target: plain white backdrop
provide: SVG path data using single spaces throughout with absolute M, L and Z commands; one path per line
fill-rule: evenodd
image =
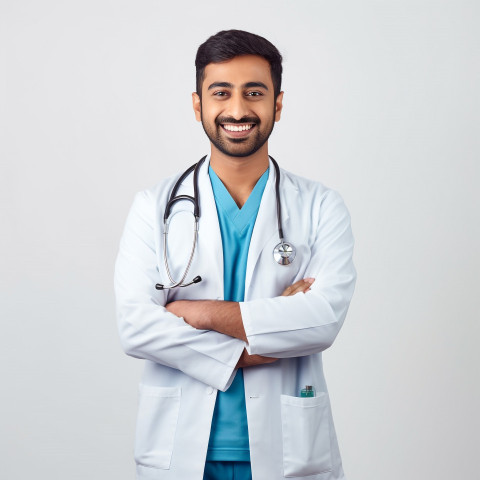
M 200 43 L 221 29 L 240 28 L 265 36 L 284 54 L 284 112 L 271 137 L 270 152 L 284 168 L 320 181 L 340 191 L 351 212 L 356 243 L 357 288 L 346 323 L 334 346 L 324 356 L 339 441 L 348 480 L 451 480 L 476 478 L 480 422 L 478 273 L 480 269 L 479 158 L 480 7 L 477 1 L 392 0 L 199 2 L 146 0 L 20 1 L 0 0 L 0 103 L 1 320 L 0 477 L 6 479 L 133 480 L 133 442 L 139 374 L 143 362 L 123 355 L 117 336 L 112 283 L 113 266 L 123 225 L 135 192 L 189 166 L 208 151 L 208 142 L 191 109 L 191 93 L 195 87 L 194 56 Z

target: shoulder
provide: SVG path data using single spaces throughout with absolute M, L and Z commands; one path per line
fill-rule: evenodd
M 181 172 L 165 178 L 153 185 L 136 193 L 134 199 L 134 205 L 144 208 L 152 208 L 159 205 L 164 204 L 168 201 L 169 196 L 175 184 L 181 176 L 182 172 Z
M 321 209 L 330 208 L 335 205 L 340 208 L 346 208 L 339 192 L 329 187 L 318 181 L 303 177 L 283 169 L 281 169 L 281 178 L 280 185 L 284 195 L 290 195 L 295 194 L 298 202 L 305 206 L 309 205 L 314 209 L 323 208 Z
M 151 228 L 162 217 L 171 192 L 176 182 L 180 177 L 182 172 L 179 173 L 165 178 L 153 185 L 135 193 L 128 213 L 127 220 L 128 224 L 134 224 L 137 230 L 142 226 L 148 226 Z

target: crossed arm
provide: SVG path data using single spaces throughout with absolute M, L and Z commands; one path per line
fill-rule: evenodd
M 279 297 L 270 295 L 244 302 L 180 301 L 165 305 L 166 293 L 152 289 L 158 278 L 156 246 L 155 242 L 156 208 L 150 192 L 140 192 L 135 198 L 125 226 L 115 266 L 115 288 L 119 334 L 123 349 L 130 356 L 151 361 L 177 370 L 199 381 L 224 391 L 229 387 L 235 368 L 272 362 L 277 358 L 291 358 L 321 352 L 332 344 L 343 323 L 354 288 L 356 275 L 352 260 L 353 240 L 348 213 L 340 196 L 331 191 L 320 203 L 319 221 L 306 272 L 316 278 L 308 295 L 299 293 L 308 289 L 306 285 L 298 282 L 290 287 Z
M 206 330 L 211 330 L 240 339 L 248 343 L 241 315 L 240 307 L 238 302 L 210 300 L 182 300 L 168 303 L 165 308 L 175 315 L 183 318 L 185 322 L 197 329 Z M 237 364 L 237 368 L 240 368 L 275 362 L 276 358 L 262 356 L 260 355 L 249 355 L 245 348 Z M 307 278 L 299 281 L 288 287 L 282 294 L 282 296 L 290 296 L 300 292 L 304 293 L 308 291 L 314 280 L 313 278 Z

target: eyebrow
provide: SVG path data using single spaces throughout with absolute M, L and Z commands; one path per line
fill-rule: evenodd
M 234 84 L 227 82 L 215 82 L 210 85 L 209 84 L 208 90 L 210 90 L 214 88 L 234 88 Z M 268 87 L 262 82 L 248 82 L 241 86 L 244 88 L 252 88 L 256 87 L 258 88 L 262 88 L 268 91 Z

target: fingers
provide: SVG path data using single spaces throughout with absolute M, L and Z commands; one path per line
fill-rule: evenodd
M 315 280 L 314 278 L 306 278 L 298 281 L 286 288 L 282 294 L 282 296 L 291 296 L 296 294 L 297 293 L 301 292 L 305 293 L 308 291 Z
M 262 363 L 272 363 L 278 360 L 278 358 L 268 357 L 266 357 L 262 356 Z
M 277 358 L 261 356 L 262 355 L 248 355 L 245 351 L 245 354 L 241 356 L 240 360 L 237 364 L 236 368 L 243 368 L 272 363 L 278 360 Z

